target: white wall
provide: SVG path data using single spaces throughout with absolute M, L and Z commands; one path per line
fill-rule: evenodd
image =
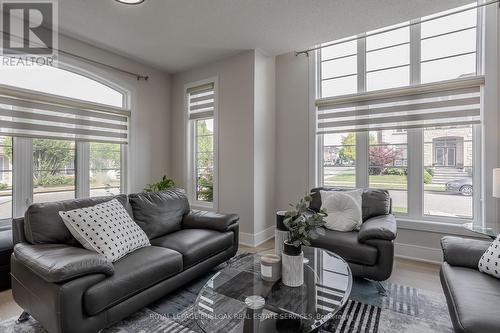
M 259 51 L 251 50 L 231 57 L 187 71 L 175 74 L 172 79 L 172 113 L 171 136 L 172 148 L 171 175 L 179 186 L 186 186 L 186 136 L 187 126 L 185 122 L 184 89 L 186 84 L 214 77 L 218 77 L 218 187 L 217 210 L 223 212 L 232 212 L 240 215 L 240 243 L 254 246 L 273 236 L 275 185 L 275 65 L 274 57 L 268 57 Z
M 309 121 L 308 114 L 309 106 L 308 59 L 304 56 L 295 56 L 294 52 L 276 57 L 276 178 L 276 210 L 288 210 L 288 203 L 295 203 L 308 192 L 309 143 L 308 136 Z
M 130 140 L 128 147 L 128 192 L 134 192 L 141 191 L 145 185 L 159 179 L 165 174 L 169 174 L 170 144 L 169 126 L 170 122 L 170 77 L 165 72 L 149 67 L 107 51 L 97 48 L 93 46 L 64 36 L 60 36 L 59 48 L 72 53 L 133 72 L 136 72 L 150 76 L 147 81 L 138 81 L 135 77 L 86 63 L 61 54 L 61 61 L 83 68 L 130 91 L 132 95 L 132 108 Z
M 498 112 L 500 104 L 498 86 L 500 72 L 499 61 L 499 41 L 500 35 L 498 23 L 498 18 L 500 11 L 497 5 L 487 6 L 486 13 L 486 24 L 483 33 L 483 37 L 485 45 L 485 50 L 483 56 L 483 65 L 485 69 L 484 109 L 482 127 L 482 138 L 483 142 L 482 163 L 484 168 L 483 177 L 483 198 L 484 208 L 483 213 L 485 224 L 490 227 L 500 228 L 498 205 L 498 199 L 492 196 L 492 169 L 498 167 L 500 154 L 498 151 L 500 148 L 498 130 L 500 127 L 500 119 Z
M 274 235 L 275 205 L 275 158 L 276 138 L 275 117 L 276 119 L 275 106 L 275 58 L 267 56 L 257 50 L 255 53 L 254 86 L 254 200 L 254 217 L 253 244 L 257 244 Z
M 190 83 L 216 76 L 218 77 L 218 126 L 219 130 L 218 161 L 218 211 L 236 213 L 240 215 L 240 229 L 242 233 L 253 234 L 253 189 L 254 167 L 253 159 L 254 105 L 254 68 L 255 58 L 254 51 L 248 51 L 221 61 L 176 74 L 172 78 L 172 87 L 171 91 L 172 101 L 172 121 L 170 126 L 172 147 L 170 160 L 171 170 L 170 175 L 179 186 L 186 186 L 186 127 L 184 115 L 184 85 Z

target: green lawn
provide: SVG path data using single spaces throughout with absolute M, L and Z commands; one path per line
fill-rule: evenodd
M 393 207 L 392 210 L 394 214 L 404 214 L 408 213 L 407 208 L 403 207 Z
M 407 190 L 407 176 L 391 175 L 370 175 L 369 178 L 370 183 L 370 187 L 375 188 L 398 190 Z M 355 182 L 355 177 L 354 173 L 347 172 L 342 174 L 331 176 L 326 179 L 326 183 L 332 183 L 332 185 L 343 186 L 354 186 Z M 427 191 L 444 191 L 445 189 L 444 184 L 424 184 L 424 189 Z

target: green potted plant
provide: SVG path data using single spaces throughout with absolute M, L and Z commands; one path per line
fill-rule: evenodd
M 288 238 L 284 243 L 282 258 L 283 266 L 283 275 L 282 282 L 286 285 L 292 287 L 296 287 L 303 284 L 303 258 L 302 245 L 309 246 L 311 245 L 310 241 L 317 238 L 320 235 L 324 235 L 324 229 L 322 228 L 325 224 L 324 218 L 328 215 L 324 209 L 318 212 L 312 211 L 309 207 L 312 197 L 307 195 L 295 205 L 290 205 L 294 208 L 286 212 L 283 223 L 289 232 Z
M 175 187 L 175 184 L 173 180 L 164 175 L 161 180 L 155 183 L 150 184 L 149 183 L 145 189 L 144 187 L 144 191 L 149 192 L 154 192 L 163 191 L 170 188 Z
M 310 241 L 317 238 L 320 235 L 324 235 L 324 229 L 322 228 L 325 224 L 324 218 L 327 216 L 326 210 L 320 210 L 318 213 L 308 208 L 312 199 L 311 195 L 307 195 L 295 205 L 291 205 L 293 209 L 286 212 L 284 222 L 284 224 L 289 231 L 289 235 L 284 245 L 286 253 L 290 255 L 298 255 L 301 251 L 301 245 L 309 246 L 311 245 Z

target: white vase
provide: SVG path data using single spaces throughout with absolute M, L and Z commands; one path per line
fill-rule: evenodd
M 302 251 L 299 255 L 291 256 L 283 252 L 282 255 L 282 281 L 284 285 L 291 287 L 297 287 L 301 286 L 304 282 L 304 269 L 303 267 L 304 255 Z

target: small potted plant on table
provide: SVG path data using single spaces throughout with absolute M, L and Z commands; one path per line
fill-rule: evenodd
M 282 269 L 282 283 L 291 287 L 301 286 L 303 283 L 303 254 L 301 246 L 311 246 L 310 240 L 318 238 L 319 235 L 324 235 L 324 231 L 323 227 L 325 223 L 324 219 L 327 215 L 326 211 L 322 210 L 316 212 L 309 209 L 309 205 L 312 199 L 308 194 L 295 205 L 290 205 L 294 208 L 286 213 L 283 223 L 289 231 L 288 239 L 284 243 L 284 247 L 282 257 L 283 268 Z

